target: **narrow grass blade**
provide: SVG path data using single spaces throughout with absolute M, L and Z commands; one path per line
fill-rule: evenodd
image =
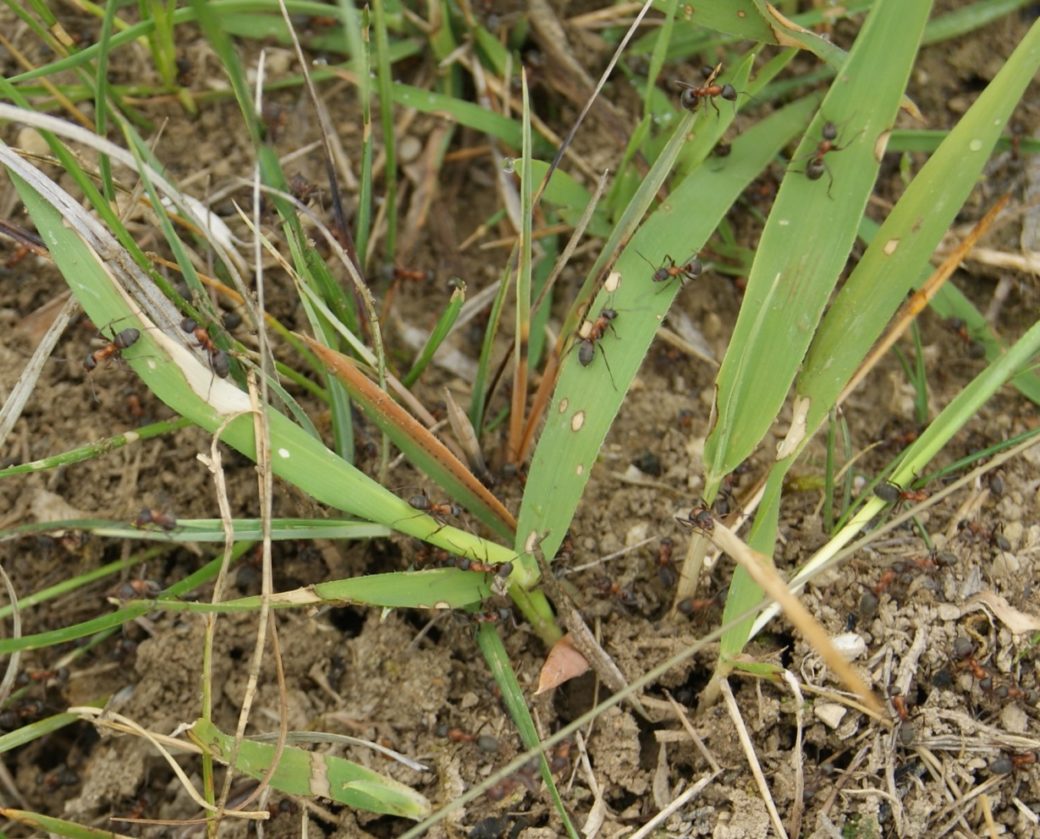
M 510 658 L 494 626 L 484 623 L 477 629 L 477 643 L 502 694 L 502 699 L 521 736 L 521 741 L 528 750 L 542 745 L 522 691 L 511 664 Z M 544 753 L 540 753 L 538 758 L 542 777 L 548 788 L 556 810 L 569 836 L 578 839 L 578 834 L 572 824 L 558 792 L 548 763 Z
M 411 388 L 428 366 L 439 348 L 452 329 L 460 313 L 465 300 L 465 287 L 460 287 L 453 290 L 448 306 L 438 319 L 426 343 L 420 352 L 412 367 L 402 379 L 402 384 L 407 388 Z
M 514 464 L 518 462 L 527 404 L 531 304 L 533 203 L 534 180 L 531 164 L 532 154 L 529 94 L 525 72 L 521 72 L 522 89 L 523 133 L 520 196 L 520 219 L 521 223 L 515 291 L 515 323 L 513 345 L 513 382 L 507 448 L 507 460 Z
M 128 835 L 106 830 L 88 827 L 55 817 L 29 811 L 3 807 L 0 811 L 0 816 L 26 827 L 40 834 L 67 837 L 71 839 L 133 839 Z
M 405 785 L 354 762 L 328 754 L 307 751 L 293 746 L 283 746 L 278 766 L 268 780 L 272 788 L 294 795 L 325 798 L 357 809 L 403 817 L 418 821 L 427 816 L 431 810 L 428 799 Z M 234 755 L 234 770 L 257 779 L 266 777 L 276 753 L 275 746 L 248 740 L 236 742 L 234 737 L 223 733 L 207 720 L 199 719 L 187 733 L 193 741 L 216 759 L 225 763 Z
M 406 608 L 440 610 L 470 607 L 492 596 L 492 575 L 450 568 L 436 568 L 420 571 L 394 572 L 327 581 L 302 588 L 272 594 L 268 601 L 272 609 L 282 609 L 332 605 L 354 604 L 388 608 Z M 263 601 L 259 595 L 213 603 L 161 599 L 147 603 L 136 601 L 128 602 L 128 607 L 145 607 L 151 610 L 205 614 L 215 613 L 256 612 Z
M 732 340 L 717 380 L 716 420 L 705 446 L 705 496 L 710 501 L 723 477 L 750 455 L 775 420 L 812 339 L 818 321 L 848 257 L 880 165 L 874 155 L 875 141 L 892 125 L 931 4 L 922 1 L 880 0 L 865 24 L 838 82 L 833 85 L 800 145 L 784 179 L 762 235 Z M 825 169 L 819 178 L 812 180 L 806 174 L 828 123 L 836 128 L 838 147 L 822 158 Z

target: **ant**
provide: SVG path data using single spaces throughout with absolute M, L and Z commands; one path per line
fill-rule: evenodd
M 472 734 L 459 727 L 452 727 L 442 724 L 435 731 L 436 735 L 457 743 L 475 743 L 480 750 L 489 753 L 496 753 L 499 749 L 499 741 L 491 735 L 484 734 L 478 735 Z
M 699 598 L 689 597 L 679 601 L 676 605 L 676 609 L 682 614 L 688 617 L 702 616 L 706 614 L 711 610 L 719 606 L 723 599 L 724 591 L 709 598 Z
M 181 323 L 182 330 L 194 336 L 200 347 L 206 351 L 213 373 L 220 378 L 226 378 L 230 373 L 229 359 L 227 353 L 215 345 L 207 331 L 190 318 L 184 318 Z
M 393 279 L 401 281 L 409 281 L 417 283 L 431 282 L 435 277 L 433 270 L 413 270 L 394 265 L 391 269 Z
M 592 321 L 586 320 L 579 330 L 578 357 L 579 363 L 584 367 L 588 367 L 594 359 L 596 347 L 608 329 L 616 334 L 613 323 L 618 313 L 613 308 L 605 307 L 601 310 L 599 317 Z M 617 389 L 604 349 L 599 345 L 600 350 L 603 354 L 605 364 L 615 390 Z
M 710 508 L 702 501 L 701 501 L 686 514 L 685 518 L 680 516 L 676 516 L 676 521 L 680 524 L 709 534 L 714 528 L 715 520 L 714 516 Z
M 831 122 L 825 122 L 821 132 L 822 139 L 818 144 L 816 150 L 812 153 L 804 171 L 809 180 L 819 180 L 825 172 L 828 176 L 828 197 L 831 197 L 831 188 L 833 184 L 833 176 L 825 160 L 825 155 L 831 152 L 837 152 L 847 148 L 848 142 L 843 146 L 838 146 L 836 142 L 838 134 L 838 128 Z
M 963 319 L 956 317 L 950 317 L 944 322 L 948 329 L 954 333 L 966 347 L 968 354 L 971 358 L 981 358 L 985 356 L 986 351 L 984 346 L 973 338 L 971 333 L 967 324 Z
M 118 584 L 109 591 L 108 596 L 122 601 L 136 599 L 153 599 L 158 596 L 162 589 L 161 585 L 156 581 L 144 579 L 136 579 Z
M 894 693 L 889 696 L 892 707 L 896 714 L 902 722 L 907 722 L 910 715 L 905 696 L 899 693 Z
M 619 583 L 605 576 L 596 580 L 595 587 L 602 597 L 616 599 L 622 606 L 633 608 L 639 603 L 634 591 L 628 586 L 623 586 Z
M 31 684 L 43 684 L 47 686 L 60 686 L 66 684 L 69 678 L 69 671 L 67 667 L 60 667 L 56 669 L 49 669 L 20 671 L 17 676 L 15 682 L 19 687 Z
M 88 372 L 94 370 L 98 364 L 111 358 L 120 356 L 121 351 L 133 345 L 140 338 L 140 331 L 135 328 L 128 328 L 113 334 L 113 340 L 109 342 L 103 347 L 88 354 L 84 361 L 84 365 Z
M 672 587 L 676 581 L 676 576 L 673 558 L 674 542 L 670 537 L 664 537 L 660 539 L 658 551 L 656 558 L 656 563 L 658 571 L 658 576 L 662 584 L 668 588 Z
M 914 490 L 904 489 L 896 484 L 889 481 L 885 481 L 874 487 L 874 495 L 887 503 L 895 503 L 904 501 L 914 503 L 920 503 L 931 497 L 927 490 Z
M 445 517 L 457 518 L 463 513 L 460 506 L 452 502 L 434 503 L 424 491 L 410 498 L 408 502 L 413 508 L 429 515 L 442 525 L 446 525 Z
M 665 255 L 663 265 L 653 270 L 652 281 L 656 283 L 663 283 L 678 277 L 682 283 L 688 280 L 695 280 L 703 271 L 703 264 L 698 258 L 692 258 L 683 264 L 677 264 L 671 256 Z M 640 253 L 639 255 L 653 268 L 653 263 Z
M 735 101 L 737 97 L 737 92 L 733 86 L 727 83 L 722 85 L 717 84 L 716 80 L 722 70 L 722 63 L 714 67 L 706 66 L 701 70 L 705 81 L 699 85 L 679 81 L 675 83 L 684 88 L 680 96 L 680 104 L 682 108 L 691 112 L 696 110 L 701 99 L 706 99 L 719 115 L 719 108 L 715 103 L 714 98 L 719 96 L 728 101 Z
M 166 531 L 171 531 L 177 528 L 177 519 L 171 514 L 157 510 L 145 508 L 141 510 L 134 522 L 134 526 L 138 528 L 143 528 L 150 524 L 156 525 Z
M 513 567 L 512 562 L 508 561 L 496 564 L 487 563 L 463 557 L 457 557 L 454 563 L 456 568 L 460 570 L 492 574 L 503 579 L 507 578 L 512 573 Z

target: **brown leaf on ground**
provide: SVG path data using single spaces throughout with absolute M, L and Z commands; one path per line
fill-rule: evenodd
M 590 664 L 574 647 L 571 642 L 571 637 L 569 634 L 562 637 L 551 649 L 540 671 L 538 687 L 535 696 L 556 687 L 571 679 L 581 675 L 589 670 Z

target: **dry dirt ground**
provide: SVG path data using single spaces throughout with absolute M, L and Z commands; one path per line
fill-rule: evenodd
M 894 730 L 825 698 L 801 707 L 785 686 L 737 678 L 732 687 L 778 809 L 788 827 L 800 808 L 801 835 L 836 836 L 1040 835 L 1040 772 L 1029 762 L 1038 747 L 1036 652 L 991 611 L 967 605 L 978 592 L 992 592 L 1024 612 L 1037 613 L 1040 450 L 920 517 L 943 559 L 931 565 L 918 531 L 899 530 L 808 588 L 804 601 L 831 634 L 855 633 L 865 645 L 858 663 L 880 693 L 903 690 L 906 720 Z M 443 618 L 419 638 L 429 615 L 344 608 L 278 618 L 291 728 L 331 731 L 377 740 L 427 763 L 428 772 L 405 769 L 361 748 L 346 753 L 417 788 L 438 805 L 448 802 L 517 755 L 520 744 L 463 618 Z M 671 538 L 681 558 L 688 536 L 672 518 L 697 495 L 713 374 L 708 364 L 654 347 L 605 446 L 572 530 L 573 552 L 559 564 L 566 572 L 649 537 L 654 541 L 611 562 L 564 576 L 576 603 L 629 678 L 688 645 L 719 623 L 717 602 L 732 570 L 722 561 L 706 572 L 692 617 L 670 617 L 672 572 L 659 564 L 661 538 Z M 696 698 L 710 676 L 716 648 L 710 646 L 647 692 L 664 708 L 668 691 L 690 722 L 668 709 L 649 724 L 623 707 L 606 712 L 584 734 L 585 768 L 576 744 L 558 754 L 563 798 L 579 824 L 590 813 L 597 784 L 606 806 L 601 836 L 626 835 L 711 770 L 692 730 L 720 769 L 712 782 L 662 826 L 659 836 L 767 836 L 769 822 L 730 717 L 720 704 L 695 717 Z M 5 754 L 7 803 L 110 828 L 109 815 L 177 820 L 198 815 L 166 765 L 141 739 L 100 737 L 89 725 L 74 725 Z M 87 515 L 130 520 L 146 505 L 188 518 L 216 516 L 212 479 L 195 456 L 211 446 L 207 434 L 190 428 L 45 475 L 0 482 L 5 525 L 33 519 L 53 496 Z M 75 658 L 67 683 L 33 686 L 45 713 L 119 694 L 119 711 L 151 730 L 165 732 L 198 716 L 202 624 L 193 617 L 156 612 Z M 87 381 L 81 362 L 96 331 L 84 319 L 70 329 L 3 453 L 5 465 L 40 458 L 171 414 L 119 365 L 100 369 Z M 475 292 L 496 277 L 505 252 L 458 248 L 495 208 L 493 161 L 487 156 L 445 162 L 435 209 L 407 259 L 408 267 L 434 271 L 434 281 L 397 288 L 394 317 L 426 330 L 446 296 L 445 280 L 460 275 Z M 137 103 L 153 120 L 169 119 L 155 152 L 176 180 L 192 179 L 196 195 L 214 194 L 250 172 L 252 160 L 232 102 L 212 100 L 193 121 L 170 100 Z M 1032 22 L 1019 13 L 968 37 L 925 50 L 910 92 L 933 128 L 952 125 Z M 914 427 L 911 389 L 895 358 L 888 359 L 847 403 L 845 415 L 864 475 L 880 470 Z M 541 783 L 522 772 L 435 828 L 432 835 L 544 838 L 561 832 Z M 275 544 L 275 588 L 285 590 L 320 580 L 410 567 L 418 548 L 401 538 L 364 544 Z M 102 539 L 47 536 L 4 545 L 3 562 L 23 596 L 143 548 Z M 30 258 L 2 272 L 2 386 L 8 393 L 33 345 L 26 318 L 62 293 L 63 282 L 45 261 Z M 790 570 L 825 540 L 819 510 L 822 449 L 805 460 L 782 509 L 779 567 Z M 920 320 L 933 414 L 982 367 L 956 334 L 928 312 Z M 215 722 L 233 729 L 256 628 L 252 615 L 221 619 L 217 641 Z M 1010 282 L 996 325 L 1009 338 L 1020 334 L 1040 313 L 1037 279 L 1009 276 L 971 262 L 953 280 L 985 310 L 1001 278 Z M 945 464 L 1036 426 L 1036 406 L 1006 389 L 940 455 Z M 677 302 L 721 358 L 741 300 L 730 279 L 708 275 L 689 285 Z M 779 662 L 822 692 L 838 689 L 804 644 L 778 620 L 748 651 L 757 659 Z M 26 612 L 26 635 L 79 621 L 103 611 L 110 580 Z M 598 693 L 594 678 L 584 677 L 530 702 L 547 734 L 588 709 Z M 407 828 L 403 821 L 330 808 L 310 815 L 312 830 L 325 835 L 391 837 Z M 276 145 L 284 155 L 318 136 L 306 99 L 296 89 L 271 95 L 284 117 Z M 169 584 L 211 557 L 208 548 L 163 550 L 128 575 Z M 1024 162 L 1003 154 L 963 214 L 971 222 L 1005 189 L 1022 190 Z M 505 627 L 506 643 L 523 686 L 531 695 L 546 650 L 523 626 Z M 255 516 L 253 465 L 227 450 L 225 464 L 235 514 Z M 358 132 L 352 88 L 332 83 L 322 88 L 345 147 L 357 148 Z M 269 663 L 254 707 L 254 730 L 274 730 L 279 697 Z M 302 804 L 273 796 L 267 835 L 299 835 Z M 181 43 L 197 90 L 219 70 L 188 28 Z M 116 79 L 152 79 L 146 52 L 134 48 L 113 57 Z M 289 292 L 272 276 L 271 310 L 290 327 L 304 327 Z M 312 502 L 284 485 L 277 492 L 276 515 L 318 516 Z M 419 115 L 400 139 L 402 148 L 420 147 L 439 123 Z M 1040 126 L 1036 96 L 1017 111 L 1015 130 L 1034 137 Z M 423 394 L 434 405 L 442 385 L 465 397 L 468 384 L 438 371 Z M 563 131 L 574 111 L 543 88 L 537 96 Z M 244 562 L 234 574 L 235 594 L 258 591 L 256 563 Z M 287 167 L 320 184 L 319 156 L 312 150 Z M 70 648 L 27 654 L 22 668 L 44 671 Z M 162 248 L 154 227 L 143 217 L 131 224 L 145 250 Z M 1019 224 L 1002 226 L 989 245 L 1016 252 Z M 579 135 L 578 148 L 614 159 L 620 148 L 602 149 L 602 138 Z M 186 830 L 114 824 L 117 831 L 178 836 Z M 733 220 L 750 247 L 757 233 L 750 213 Z M 20 213 L 7 184 L 0 187 L 3 216 Z M 475 356 L 480 327 L 458 340 L 458 349 Z M 270 74 L 292 69 L 284 51 L 275 49 Z M 401 79 L 419 78 L 430 69 L 417 63 L 399 68 Z M 454 148 L 478 147 L 484 140 L 462 131 Z M 399 488 L 412 488 L 417 478 L 403 470 L 394 476 Z M 68 20 L 71 31 L 94 32 L 89 19 Z M 520 488 L 504 481 L 504 498 L 515 507 Z M 736 493 L 757 477 L 753 459 Z M 799 721 L 803 724 L 804 748 L 794 751 Z M 889 196 L 883 181 L 875 214 Z M 0 26 L 19 32 L 5 11 Z

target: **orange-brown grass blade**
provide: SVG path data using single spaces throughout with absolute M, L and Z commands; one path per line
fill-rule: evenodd
M 514 517 L 502 504 L 442 442 L 364 375 L 351 359 L 305 336 L 300 336 L 327 368 L 334 372 L 363 411 L 392 440 L 411 462 L 480 521 L 505 538 L 512 538 L 516 525 Z

